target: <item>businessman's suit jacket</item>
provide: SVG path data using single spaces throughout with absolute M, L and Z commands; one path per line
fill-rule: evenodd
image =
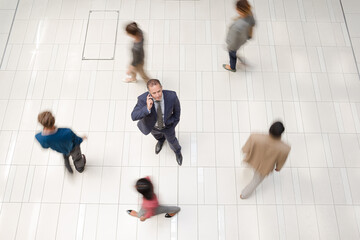
M 155 107 L 155 102 L 153 105 L 150 112 L 148 111 L 146 102 L 149 92 L 146 92 L 138 97 L 138 101 L 131 114 L 131 116 L 133 121 L 139 120 L 137 124 L 138 127 L 143 134 L 147 135 L 151 132 L 155 125 L 157 121 L 157 115 Z M 165 130 L 174 129 L 178 123 L 180 119 L 181 108 L 179 100 L 176 94 L 176 92 L 167 90 L 162 90 L 165 111 L 163 108 Z

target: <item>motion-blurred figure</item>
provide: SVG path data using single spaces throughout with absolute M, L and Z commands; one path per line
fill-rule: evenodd
M 142 31 L 138 26 L 136 22 L 134 22 L 127 25 L 125 30 L 130 37 L 134 39 L 134 43 L 132 49 L 132 54 L 133 58 L 131 63 L 127 72 L 127 74 L 131 76 L 130 78 L 125 78 L 125 82 L 131 83 L 137 81 L 136 76 L 138 72 L 146 83 L 149 79 L 149 78 L 144 71 L 144 47 L 143 49 L 144 41 L 143 33 Z
M 230 27 L 228 32 L 226 41 L 230 59 L 230 64 L 223 64 L 223 68 L 229 71 L 236 72 L 237 51 L 242 45 L 246 43 L 247 40 L 252 38 L 253 27 L 255 24 L 255 20 L 252 13 L 251 9 L 251 5 L 249 4 L 247 0 L 239 0 L 236 4 L 236 10 L 239 15 L 239 17 L 234 21 Z
M 142 178 L 138 180 L 135 187 L 136 187 L 137 191 L 143 195 L 143 199 L 142 206 L 139 212 L 137 212 L 133 210 L 127 210 L 127 213 L 132 216 L 140 218 L 141 221 L 145 221 L 147 219 L 151 217 L 159 214 L 166 213 L 164 218 L 170 218 L 172 217 L 181 210 L 179 207 L 175 206 L 169 206 L 159 205 L 159 203 L 156 195 L 154 192 L 152 183 L 149 177 L 145 177 L 147 178 Z
M 35 136 L 38 141 L 43 148 L 50 148 L 62 154 L 63 154 L 65 165 L 69 172 L 74 173 L 69 162 L 69 157 L 71 156 L 73 160 L 75 168 L 79 173 L 83 172 L 85 167 L 86 161 L 85 155 L 81 154 L 80 144 L 88 137 L 84 136 L 82 138 L 77 136 L 71 129 L 67 128 L 57 128 L 55 125 L 55 119 L 51 112 L 45 111 L 38 115 L 38 120 L 40 124 L 44 127 L 42 131 Z
M 251 134 L 247 141 L 241 150 L 246 154 L 244 161 L 252 167 L 254 171 L 254 175 L 252 180 L 242 191 L 240 198 L 244 199 L 249 197 L 251 194 L 263 180 L 263 179 L 275 169 L 275 171 L 280 171 L 284 164 L 290 151 L 290 146 L 281 140 L 281 136 L 285 129 L 281 122 L 276 122 L 272 124 L 269 130 L 269 134 Z

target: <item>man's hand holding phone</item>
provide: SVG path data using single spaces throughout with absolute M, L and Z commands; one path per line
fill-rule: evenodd
M 148 94 L 147 99 L 147 107 L 150 112 L 153 105 L 153 100 L 150 94 Z

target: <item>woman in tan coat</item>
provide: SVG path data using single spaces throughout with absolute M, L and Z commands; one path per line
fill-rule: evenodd
M 281 136 L 285 129 L 281 122 L 276 122 L 272 124 L 269 130 L 269 134 L 251 134 L 247 141 L 241 150 L 246 154 L 244 161 L 254 169 L 254 174 L 253 178 L 249 184 L 244 188 L 240 196 L 243 199 L 248 198 L 251 194 L 267 175 L 271 173 L 275 169 L 276 171 L 280 171 L 284 164 L 290 151 L 290 146 L 281 140 Z

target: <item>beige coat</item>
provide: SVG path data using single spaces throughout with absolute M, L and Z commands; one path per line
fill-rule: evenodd
M 265 176 L 269 174 L 273 171 L 275 167 L 279 170 L 283 167 L 290 151 L 290 146 L 279 139 L 274 138 L 269 135 L 265 134 L 251 134 L 247 141 L 241 150 L 246 154 L 244 161 L 256 170 L 260 175 Z

